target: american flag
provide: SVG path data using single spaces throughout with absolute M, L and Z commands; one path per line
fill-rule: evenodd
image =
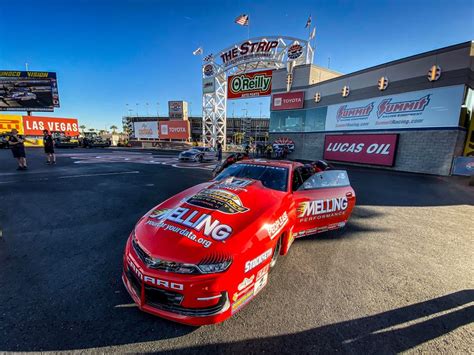
M 234 22 L 242 26 L 248 26 L 249 22 L 249 15 L 245 14 L 242 14 L 236 18 Z
M 307 20 L 305 27 L 305 28 L 309 28 L 310 27 L 312 22 L 311 15 L 310 15 Z
M 205 56 L 203 60 L 205 61 L 203 62 L 208 62 L 212 60 L 213 60 L 213 54 L 208 54 L 210 55 Z

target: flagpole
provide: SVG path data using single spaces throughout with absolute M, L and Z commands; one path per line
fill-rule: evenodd
M 248 15 L 248 27 L 247 25 L 248 29 L 248 39 L 250 39 L 250 15 Z

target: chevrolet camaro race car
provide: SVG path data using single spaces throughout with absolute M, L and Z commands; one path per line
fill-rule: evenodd
M 186 161 L 201 162 L 207 160 L 215 160 L 216 158 L 216 152 L 214 148 L 206 147 L 194 147 L 191 149 L 187 150 L 180 153 L 178 157 L 180 161 Z
M 279 255 L 286 255 L 295 238 L 344 227 L 355 205 L 355 195 L 345 170 L 316 171 L 301 163 L 285 161 L 244 160 L 228 167 L 213 180 L 190 188 L 170 198 L 152 209 L 139 220 L 127 241 L 124 254 L 122 279 L 127 290 L 140 309 L 158 316 L 178 322 L 196 326 L 220 322 L 228 318 L 240 310 L 267 285 L 270 270 L 275 264 Z

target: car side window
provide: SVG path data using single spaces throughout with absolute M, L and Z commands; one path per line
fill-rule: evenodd
M 318 189 L 321 188 L 329 188 L 336 187 L 349 186 L 350 182 L 346 171 L 342 170 L 326 170 L 328 171 L 319 172 L 313 175 L 304 182 L 298 189 L 298 191 Z

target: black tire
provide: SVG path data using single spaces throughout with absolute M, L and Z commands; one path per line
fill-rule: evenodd
M 200 155 L 198 159 L 199 163 L 202 163 L 203 161 L 203 155 Z
M 282 238 L 281 236 L 278 240 L 274 251 L 272 257 L 270 264 L 270 268 L 273 268 L 276 264 L 278 257 L 280 253 L 282 240 Z

